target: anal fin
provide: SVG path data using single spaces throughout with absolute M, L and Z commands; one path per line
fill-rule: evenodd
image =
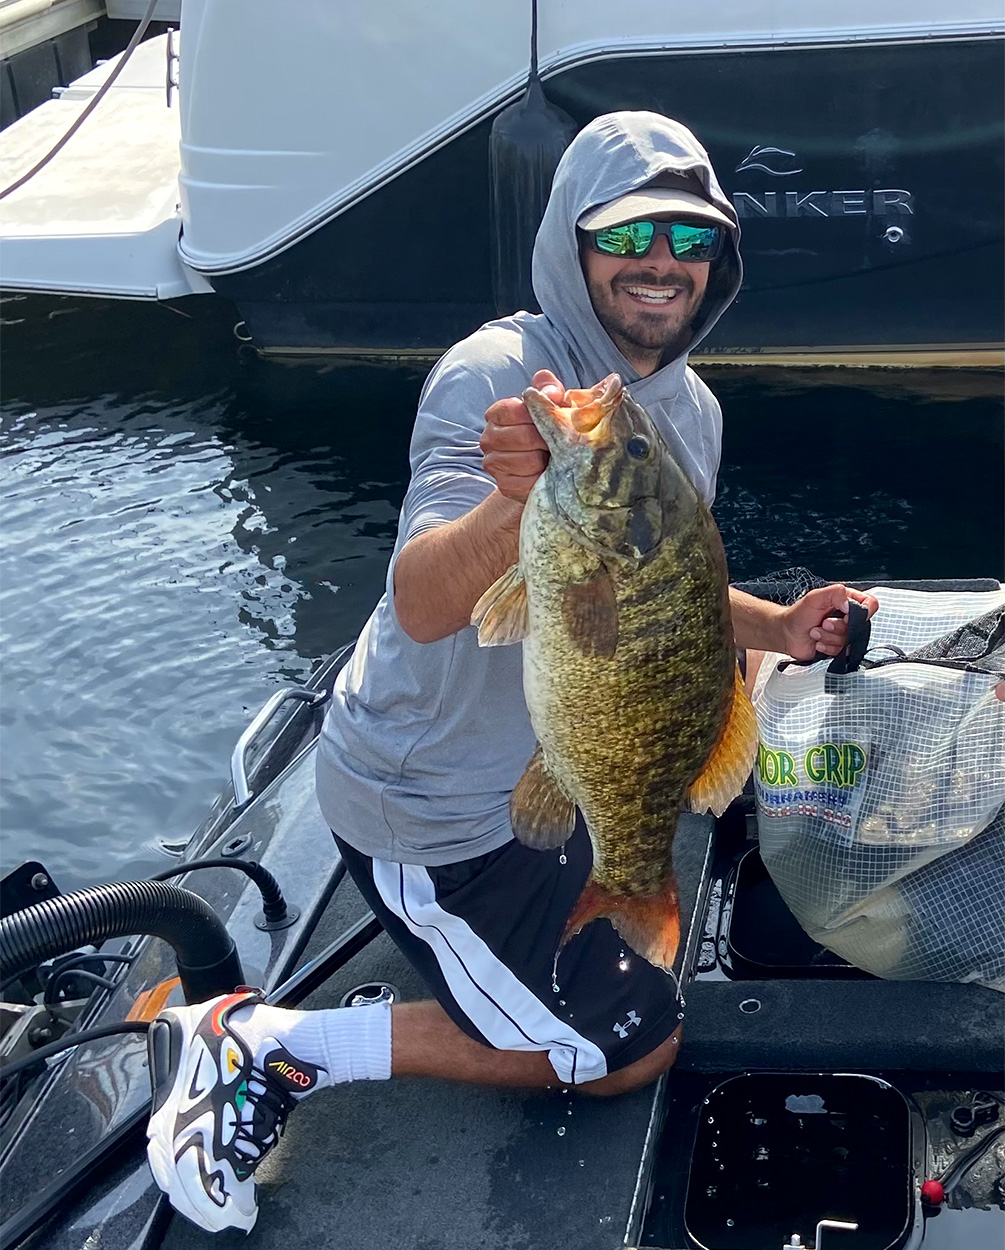
M 688 805 L 692 813 L 710 811 L 717 816 L 721 815 L 729 804 L 741 791 L 754 763 L 758 745 L 758 730 L 755 712 L 744 687 L 743 679 L 737 666 L 736 671 L 732 705 L 729 716 L 718 741 L 688 791 Z
M 540 745 L 538 745 L 524 773 L 511 794 L 510 803 L 510 818 L 514 834 L 519 841 L 532 848 L 541 850 L 552 849 L 564 844 L 575 828 L 575 804 L 563 792 L 547 769 Z
M 680 913 L 675 882 L 671 877 L 659 894 L 645 897 L 634 897 L 613 893 L 598 883 L 591 875 L 568 920 L 562 944 L 596 918 L 606 917 L 629 946 L 657 968 L 671 969 L 678 949 L 680 934 Z
M 519 564 L 514 564 L 484 592 L 475 605 L 471 617 L 471 623 L 478 627 L 478 646 L 508 645 L 522 640 L 527 635 L 529 623 L 526 584 Z

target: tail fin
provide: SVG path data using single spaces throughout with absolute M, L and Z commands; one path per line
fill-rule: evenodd
M 594 880 L 591 874 L 569 918 L 563 938 L 563 943 L 593 920 L 602 917 L 608 918 L 625 942 L 650 963 L 661 969 L 671 969 L 679 946 L 680 927 L 680 913 L 675 882 L 671 879 L 659 894 L 646 897 L 632 897 L 611 892 Z

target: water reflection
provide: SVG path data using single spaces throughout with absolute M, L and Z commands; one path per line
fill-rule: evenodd
M 112 875 L 130 876 L 156 866 L 158 838 L 182 839 L 195 827 L 222 783 L 235 736 L 274 687 L 303 679 L 316 661 L 357 632 L 380 591 L 406 473 L 407 417 L 421 379 L 416 374 L 371 377 L 372 370 L 288 371 L 239 358 L 220 326 L 195 327 L 157 308 L 133 309 L 126 327 L 120 305 L 74 311 L 20 300 L 25 321 L 4 331 L 3 583 L 3 859 L 43 858 L 64 890 Z M 86 351 L 69 328 L 85 327 Z M 374 398 L 374 412 L 361 406 L 360 394 Z M 116 353 L 110 345 L 129 341 L 130 351 Z M 165 350 L 175 363 L 165 372 Z
M 5 864 L 42 857 L 63 889 L 158 867 L 157 838 L 184 839 L 199 822 L 224 781 L 231 747 L 250 716 L 278 685 L 302 679 L 316 661 L 356 634 L 381 592 L 407 472 L 407 440 L 424 371 L 267 363 L 239 351 L 231 335 L 234 310 L 213 300 L 188 301 L 192 317 L 157 306 L 16 297 L 2 301 L 3 349 L 3 572 L 0 848 Z M 721 377 L 712 381 L 724 407 L 724 459 L 716 511 L 736 579 L 801 562 L 824 576 L 951 576 L 1002 573 L 1001 412 L 995 399 L 935 405 L 841 389 L 792 392 Z

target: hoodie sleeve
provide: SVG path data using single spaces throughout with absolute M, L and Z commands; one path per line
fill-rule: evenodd
M 479 439 L 484 428 L 486 409 L 499 398 L 520 394 L 527 384 L 526 368 L 507 351 L 492 350 L 499 346 L 491 340 L 502 336 L 480 332 L 480 352 L 473 353 L 471 339 L 451 350 L 432 371 L 421 393 L 410 448 L 411 480 L 403 503 L 399 529 L 399 548 L 418 534 L 466 514 L 492 492 L 496 482 L 483 468 Z
M 493 400 L 483 381 L 461 366 L 454 365 L 436 369 L 427 382 L 421 395 L 410 447 L 411 480 L 403 503 L 399 532 L 401 545 L 423 532 L 464 515 L 490 494 L 495 482 L 483 469 L 479 439 L 484 426 L 484 413 Z

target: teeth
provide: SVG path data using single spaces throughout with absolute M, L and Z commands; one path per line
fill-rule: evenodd
M 677 295 L 679 291 L 675 288 L 640 286 L 626 286 L 625 290 L 632 296 L 645 302 L 656 303 L 667 303 L 672 301 Z

